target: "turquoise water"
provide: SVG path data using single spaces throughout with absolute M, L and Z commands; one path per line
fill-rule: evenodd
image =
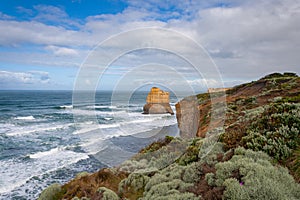
M 142 110 L 147 94 L 146 92 L 138 92 L 130 95 L 130 101 L 124 101 L 123 97 L 129 94 L 116 95 L 112 100 L 112 92 L 96 92 L 95 97 L 95 102 L 89 102 L 73 105 L 72 91 L 0 91 L 0 199 L 36 199 L 43 188 L 55 182 L 64 183 L 74 177 L 78 172 L 85 171 L 93 172 L 103 167 L 117 165 L 134 154 L 139 148 L 148 143 L 153 139 L 151 135 L 135 137 L 131 135 L 147 131 L 156 130 L 162 127 L 176 124 L 175 116 L 165 115 L 142 115 Z M 170 101 L 173 109 L 177 98 L 173 96 Z M 158 132 L 154 131 L 153 136 Z M 100 152 L 104 152 L 102 157 Z

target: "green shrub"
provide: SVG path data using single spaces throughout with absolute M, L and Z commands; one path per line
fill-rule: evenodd
M 245 157 L 245 158 L 249 158 L 254 160 L 256 162 L 258 160 L 263 160 L 270 161 L 272 160 L 270 156 L 269 157 L 266 153 L 259 151 L 254 151 L 248 150 L 242 147 L 237 147 L 239 148 L 234 149 L 234 155 L 241 155 Z
M 264 106 L 260 106 L 252 109 L 248 109 L 244 111 L 241 112 L 245 114 L 243 117 L 240 118 L 244 121 L 253 120 L 257 119 L 258 116 L 262 114 L 265 110 L 266 109 L 268 108 L 268 105 Z
M 285 102 L 296 103 L 300 103 L 300 94 L 299 94 L 296 96 L 286 97 L 282 100 Z
M 98 190 L 98 192 L 102 194 L 103 195 L 102 200 L 118 200 L 120 199 L 117 194 L 113 191 L 109 189 L 104 187 L 100 187 Z
M 250 97 L 245 99 L 245 104 L 255 104 L 256 102 L 256 97 Z
M 159 171 L 157 170 L 163 169 L 173 163 L 181 157 L 184 153 L 188 145 L 188 141 L 180 139 L 181 138 L 175 138 L 167 145 L 163 146 L 157 150 L 155 151 L 148 151 L 145 153 L 140 153 L 133 157 L 131 160 L 127 161 L 120 165 L 119 169 L 126 172 L 149 171 L 150 173 L 149 169 L 151 169 L 153 173 L 154 172 Z
M 276 73 L 278 72 L 267 75 L 261 79 L 267 79 L 280 78 L 284 76 L 280 73 Z
M 142 150 L 141 149 L 139 153 L 145 153 L 152 152 L 156 151 L 164 146 L 168 145 L 168 144 L 175 138 L 171 136 L 167 136 L 163 139 L 159 140 L 155 142 L 154 142 L 143 149 Z
M 80 198 L 76 197 L 74 197 L 70 200 L 90 200 L 90 198 L 84 197 Z
M 131 173 L 128 177 L 128 178 L 122 180 L 119 184 L 119 192 L 122 193 L 124 192 L 124 190 L 130 191 L 134 192 L 143 191 L 145 186 L 149 180 L 150 178 L 147 176 L 142 175 L 144 174 L 135 173 Z
M 137 160 L 131 159 L 133 160 L 127 160 L 123 163 L 120 165 L 119 170 L 124 172 L 131 173 L 141 169 L 146 169 L 148 166 L 148 160 L 146 159 Z
M 295 73 L 291 72 L 284 72 L 283 75 L 289 77 L 297 77 L 299 76 Z
M 213 186 L 215 186 L 215 175 L 212 173 L 208 173 L 206 174 L 205 175 L 205 180 L 206 180 L 208 185 Z
M 51 185 L 44 190 L 40 195 L 38 199 L 39 200 L 54 200 L 59 199 L 62 189 L 60 184 L 55 183 Z
M 198 200 L 202 199 L 200 197 L 196 197 L 193 193 L 187 193 L 189 192 L 182 193 L 176 192 L 175 194 L 172 190 L 171 193 L 171 194 L 167 196 L 162 196 L 158 197 L 157 196 L 155 200 Z M 146 200 L 146 198 L 144 199 Z
M 215 183 L 219 186 L 225 186 L 224 197 L 226 199 L 239 200 L 262 199 L 271 200 L 296 199 L 300 199 L 300 185 L 296 183 L 292 176 L 288 174 L 288 170 L 282 167 L 272 165 L 267 156 L 260 152 L 255 152 L 251 150 L 247 150 L 240 148 L 235 151 L 235 154 L 229 161 L 217 164 L 216 167 Z M 208 175 L 207 179 L 211 179 L 212 175 Z
M 163 182 L 166 182 L 170 179 L 164 175 L 160 173 L 156 173 L 148 182 L 145 187 L 145 191 L 149 191 L 152 187 L 159 184 Z
M 87 172 L 81 172 L 77 174 L 75 178 L 75 179 L 79 179 L 85 176 L 87 176 L 91 174 Z
M 177 161 L 180 165 L 186 165 L 193 162 L 196 162 L 198 159 L 199 150 L 203 142 L 203 139 L 201 138 L 195 138 L 195 140 L 194 138 L 189 146 L 188 145 L 184 153 Z
M 211 166 L 215 165 L 218 161 L 217 160 L 217 155 L 219 154 L 223 154 L 224 152 L 223 148 L 223 144 L 219 142 L 215 142 L 215 140 L 211 140 L 208 138 L 206 138 L 205 141 L 202 146 L 199 152 L 199 153 L 198 157 L 200 158 L 200 162 L 203 163 L 205 163 Z
M 182 178 L 183 181 L 187 183 L 195 183 L 199 181 L 201 177 L 202 173 L 201 166 L 199 162 L 196 162 L 192 163 L 188 165 L 184 168 L 184 172 Z
M 147 200 L 158 199 L 164 197 L 169 198 L 170 200 L 169 196 L 179 194 L 180 191 L 185 191 L 190 187 L 194 185 L 192 184 L 186 183 L 178 179 L 176 179 L 166 182 L 161 182 L 152 186 L 148 191 L 147 189 L 144 193 L 144 197 L 141 199 Z M 148 184 L 150 182 L 149 180 Z M 146 186 L 147 187 L 148 183 Z
M 236 104 L 230 103 L 232 104 L 228 104 L 228 108 L 234 111 L 237 111 L 238 110 L 238 106 Z
M 173 163 L 184 154 L 186 149 L 188 145 L 188 141 L 177 138 L 174 138 L 169 144 L 154 152 L 148 153 L 150 154 L 145 155 L 149 161 L 148 167 L 151 167 L 159 169 L 157 170 L 163 169 Z
M 170 165 L 166 168 L 162 170 L 161 169 L 161 174 L 162 174 L 167 177 L 168 177 L 169 180 L 176 179 L 181 179 L 182 175 L 184 172 L 185 167 L 183 166 L 178 165 L 177 163 L 174 163 Z
M 160 156 L 155 158 L 156 157 L 151 158 L 150 163 L 149 161 L 149 166 L 152 167 L 159 169 L 162 169 L 175 162 L 182 153 L 183 152 L 168 152 L 170 153 L 165 152 L 163 154 L 162 152 Z
M 278 96 L 273 98 L 273 102 L 282 102 L 283 98 L 284 97 Z
M 245 147 L 252 149 L 256 151 L 263 151 L 267 153 L 271 156 L 280 161 L 284 161 L 292 155 L 294 149 L 296 149 L 300 144 L 299 132 L 300 128 L 300 105 L 298 104 L 282 103 L 284 104 L 273 104 L 265 109 L 263 113 L 253 121 L 250 127 L 248 128 L 247 133 L 242 139 L 242 141 Z
M 293 172 L 296 178 L 300 183 L 300 147 L 297 147 L 299 148 L 294 151 L 290 161 L 290 165 L 289 163 L 291 169 Z

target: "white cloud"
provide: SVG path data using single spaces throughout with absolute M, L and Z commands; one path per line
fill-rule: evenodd
M 25 43 L 41 45 L 56 45 L 60 46 L 69 45 L 78 45 L 82 44 L 80 38 L 84 38 L 84 35 L 75 31 L 66 29 L 58 26 L 58 27 L 54 26 L 46 25 L 42 23 L 33 21 L 0 21 L 0 26 L 2 31 L 0 33 L 0 45 L 6 45 L 13 46 L 20 45 Z
M 50 51 L 53 52 L 54 55 L 59 56 L 77 56 L 79 55 L 78 51 L 73 49 L 64 47 L 60 47 L 52 45 L 49 45 L 48 47 L 47 45 L 45 49 Z
M 224 87 L 223 82 L 220 82 L 214 79 L 195 79 L 193 80 L 187 80 L 188 83 L 192 86 L 200 86 L 202 88 L 217 87 Z
M 30 83 L 32 79 L 32 74 L 19 72 L 12 72 L 4 71 L 0 71 L 0 75 L 1 79 L 0 79 L 2 83 L 9 82 L 26 83 Z
M 37 13 L 37 15 L 32 19 L 34 20 L 46 23 L 47 24 L 52 23 L 68 28 L 76 27 L 80 27 L 81 26 L 79 22 L 79 20 L 74 19 L 70 19 L 70 18 L 63 8 L 58 7 L 54 6 L 44 5 L 37 5 L 33 7 Z
M 292 0 L 272 0 L 268 1 L 258 0 L 244 1 L 224 0 L 222 6 L 218 0 L 190 1 L 172 1 L 162 2 L 157 0 L 143 1 L 131 0 L 128 7 L 122 12 L 115 14 L 106 14 L 91 16 L 82 21 L 71 19 L 63 9 L 58 7 L 40 5 L 34 7 L 35 16 L 29 21 L 17 21 L 12 19 L 0 20 L 0 35 L 0 45 L 20 47 L 24 44 L 39 45 L 51 53 L 48 60 L 44 55 L 33 59 L 30 55 L 27 62 L 25 54 L 20 52 L 18 57 L 24 58 L 23 62 L 39 63 L 43 65 L 53 65 L 62 66 L 62 63 L 73 63 L 74 57 L 83 60 L 87 51 L 105 39 L 115 34 L 132 29 L 146 27 L 163 27 L 178 31 L 189 36 L 206 48 L 218 66 L 224 79 L 250 80 L 273 71 L 293 71 L 300 73 L 299 63 L 300 41 L 300 2 Z M 192 54 L 193 49 L 178 43 L 177 48 L 181 48 Z M 130 45 L 135 41 L 135 36 L 121 43 L 123 45 Z M 122 60 L 127 67 L 131 64 L 130 57 Z M 170 59 L 168 65 L 178 65 L 176 60 Z M 168 40 L 162 41 L 159 37 L 151 39 L 168 44 Z M 137 61 L 144 57 L 140 55 L 130 55 L 136 57 Z M 189 69 L 185 70 L 183 65 L 181 70 L 190 73 Z M 0 61 L 7 59 L 0 56 Z M 159 51 L 156 58 L 161 57 Z M 15 62 L 12 55 L 11 62 Z M 155 61 L 160 62 L 162 58 Z M 81 62 L 77 60 L 76 65 Z M 121 44 L 117 43 L 116 48 Z M 147 58 L 150 62 L 152 58 Z M 118 65 L 122 65 L 121 60 Z M 111 51 L 116 50 L 112 47 Z M 3 14 L 0 13 L 0 19 Z M 146 37 L 142 35 L 138 37 Z
M 13 51 L 1 52 L 0 57 L 0 62 L 3 66 L 7 63 L 11 63 L 18 66 L 23 66 L 25 70 L 27 65 L 28 66 L 36 66 L 41 67 L 41 70 L 43 70 L 43 67 L 54 67 L 59 70 L 61 68 L 62 72 L 63 71 L 65 67 L 76 68 L 78 68 L 84 59 L 86 55 L 89 52 L 85 51 L 81 51 L 79 55 L 75 56 L 67 55 L 69 56 L 58 56 L 48 50 L 46 52 L 44 48 L 38 48 L 38 49 L 31 52 L 25 51 L 27 52 L 21 52 L 21 53 L 17 51 L 15 52 Z
M 38 71 L 20 72 L 4 71 L 0 71 L 0 84 L 12 85 L 19 84 L 45 84 L 49 82 L 50 80 L 50 78 L 48 72 Z
M 50 81 L 49 73 L 44 71 L 29 71 L 28 73 L 32 75 L 33 75 L 34 78 L 33 79 L 38 82 L 43 83 L 49 83 Z
M 300 1 L 295 1 L 286 0 L 284 1 L 255 1 L 250 4 L 249 2 L 235 7 L 209 8 L 199 12 L 199 17 L 195 20 L 197 23 L 197 31 L 201 42 L 211 53 L 218 65 L 222 68 L 222 72 L 228 76 L 257 76 L 261 71 L 266 72 L 277 70 L 279 71 L 284 70 L 283 65 L 287 70 L 290 69 L 299 72 L 299 67 L 300 60 L 296 52 L 300 51 L 300 39 L 299 41 L 300 29 Z M 254 70 L 258 68 L 261 70 Z

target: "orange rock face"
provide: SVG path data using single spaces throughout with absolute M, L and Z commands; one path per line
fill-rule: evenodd
M 169 103 L 169 92 L 162 91 L 162 90 L 156 87 L 152 87 L 154 88 L 151 88 L 151 90 L 148 94 L 146 102 L 149 103 Z
M 174 113 L 169 103 L 169 92 L 166 92 L 156 87 L 153 87 L 150 92 L 149 92 L 146 100 L 146 104 L 144 106 L 143 110 L 144 110 L 143 114 L 160 114 L 169 113 L 173 115 Z

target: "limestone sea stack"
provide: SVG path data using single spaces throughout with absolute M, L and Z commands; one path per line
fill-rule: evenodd
M 174 113 L 169 103 L 169 92 L 166 92 L 156 87 L 152 87 L 150 92 L 148 94 L 146 101 L 146 103 L 143 108 L 143 114 L 163 114 L 168 113 L 172 115 L 174 114 Z

